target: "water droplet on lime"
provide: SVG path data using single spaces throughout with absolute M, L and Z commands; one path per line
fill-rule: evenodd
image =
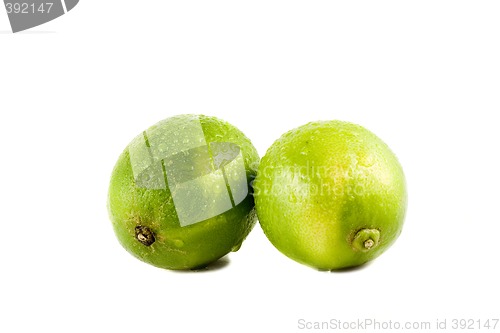
M 179 239 L 176 239 L 173 241 L 175 246 L 179 248 L 183 247 L 184 246 L 184 242 L 183 241 Z

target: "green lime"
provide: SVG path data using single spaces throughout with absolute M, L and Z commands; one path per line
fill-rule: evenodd
M 405 178 L 399 162 L 387 145 L 371 132 L 361 126 L 341 121 L 323 121 L 309 123 L 286 133 L 273 144 L 262 159 L 254 185 L 256 207 L 259 220 L 265 234 L 275 247 L 287 256 L 301 263 L 323 270 L 341 269 L 360 265 L 379 256 L 394 242 L 401 232 L 405 215 L 407 199 Z
M 108 199 L 108 210 L 116 236 L 124 248 L 139 259 L 156 266 L 171 269 L 191 269 L 205 266 L 230 252 L 237 250 L 256 222 L 254 201 L 249 184 L 255 177 L 259 161 L 258 153 L 247 137 L 234 126 L 217 118 L 200 115 L 179 115 L 161 121 L 138 135 L 127 147 L 118 159 L 111 176 Z

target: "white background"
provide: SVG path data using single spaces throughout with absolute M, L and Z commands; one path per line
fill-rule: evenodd
M 431 321 L 448 319 L 448 332 L 453 318 L 478 319 L 499 318 L 500 171 L 498 116 L 500 108 L 500 5 L 498 1 L 180 1 L 82 1 L 68 15 L 23 33 L 11 34 L 5 11 L 0 7 L 0 208 L 0 331 L 5 332 L 300 332 L 298 321 L 356 320 Z M 409 194 L 408 212 L 403 233 L 394 246 L 374 262 L 359 269 L 340 273 L 319 272 L 291 261 L 273 248 L 257 225 L 240 250 L 205 272 L 173 272 L 152 267 L 133 258 L 117 243 L 107 216 L 106 199 L 109 177 L 117 157 L 134 136 L 161 119 L 180 113 L 201 113 L 220 117 L 239 127 L 252 140 L 261 155 L 285 131 L 317 119 L 339 119 L 359 123 L 379 135 L 398 156 L 406 174 Z

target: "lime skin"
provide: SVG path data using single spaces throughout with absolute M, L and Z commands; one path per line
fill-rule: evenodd
M 254 185 L 254 193 L 259 222 L 266 236 L 277 249 L 293 260 L 320 270 L 334 270 L 361 265 L 377 257 L 390 247 L 401 233 L 407 204 L 406 182 L 402 168 L 396 157 L 386 144 L 374 134 L 361 126 L 341 121 L 320 121 L 309 123 L 284 134 L 270 147 L 261 161 Z
M 121 245 L 129 252 L 140 260 L 161 268 L 180 270 L 202 268 L 229 253 L 238 249 L 256 222 L 254 201 L 249 184 L 255 177 L 260 157 L 249 139 L 234 126 L 218 118 L 201 115 L 179 115 L 159 122 L 136 137 L 120 155 L 113 170 L 109 187 L 107 207 L 114 231 Z

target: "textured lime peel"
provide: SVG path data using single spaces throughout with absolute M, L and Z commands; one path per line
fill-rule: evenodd
M 375 229 L 363 229 L 358 231 L 354 237 L 352 243 L 353 248 L 360 251 L 365 252 L 372 250 L 378 246 L 380 238 L 380 234 L 379 230 Z

